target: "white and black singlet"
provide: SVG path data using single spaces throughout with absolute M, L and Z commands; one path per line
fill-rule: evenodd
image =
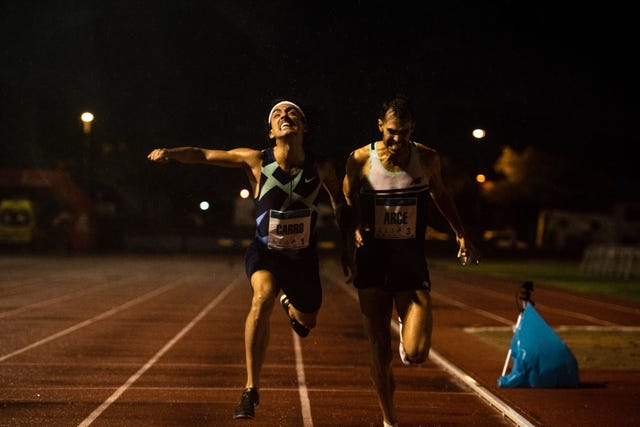
M 370 145 L 370 166 L 368 175 L 363 183 L 359 200 L 359 213 L 362 224 L 369 230 L 363 234 L 363 246 L 357 249 L 356 258 L 358 273 L 354 282 L 357 288 L 380 287 L 392 291 L 430 288 L 429 274 L 424 250 L 429 192 L 428 176 L 421 163 L 419 150 L 414 142 L 411 142 L 408 164 L 401 171 L 390 171 L 385 168 L 380 159 L 374 143 Z

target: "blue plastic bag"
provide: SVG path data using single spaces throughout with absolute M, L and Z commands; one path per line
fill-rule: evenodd
M 511 373 L 498 377 L 498 387 L 535 387 L 543 388 L 566 387 L 577 387 L 579 383 L 579 373 L 577 361 L 570 349 L 544 320 L 539 315 L 532 304 L 527 304 L 521 315 L 520 321 L 514 331 L 510 346 L 513 367 Z

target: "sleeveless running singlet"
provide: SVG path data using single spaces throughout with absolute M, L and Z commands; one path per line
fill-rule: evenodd
M 410 152 L 408 164 L 404 170 L 396 172 L 388 171 L 382 164 L 374 143 L 370 144 L 370 170 L 361 190 L 362 214 L 373 233 L 372 238 L 386 240 L 397 240 L 418 239 L 421 243 L 424 239 L 426 228 L 426 213 L 429 187 L 427 176 L 420 161 L 418 149 L 414 142 L 410 142 Z
M 360 219 L 363 229 L 362 234 L 364 245 L 356 249 L 356 261 L 358 272 L 353 284 L 358 288 L 381 288 L 392 292 L 419 289 L 431 289 L 427 263 L 424 253 L 425 236 L 427 219 L 426 212 L 428 205 L 428 177 L 421 164 L 418 149 L 415 143 L 411 142 L 408 164 L 403 170 L 396 172 L 386 170 L 380 160 L 374 142 L 370 146 L 370 171 L 363 183 L 359 199 Z
M 297 257 L 306 249 L 315 245 L 315 229 L 317 218 L 319 193 L 321 186 L 321 182 L 317 172 L 316 158 L 313 154 L 305 151 L 305 160 L 301 171 L 295 175 L 291 175 L 280 168 L 275 159 L 273 147 L 263 150 L 264 155 L 260 183 L 260 192 L 254 203 L 256 214 L 256 238 L 270 250 L 279 251 L 292 257 Z

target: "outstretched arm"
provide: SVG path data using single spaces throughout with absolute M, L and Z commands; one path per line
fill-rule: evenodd
M 174 148 L 157 148 L 153 150 L 148 154 L 147 158 L 152 161 L 162 163 L 174 160 L 182 163 L 193 164 L 208 164 L 223 167 L 235 167 L 242 168 L 247 176 L 251 184 L 255 189 L 259 180 L 262 157 L 262 151 L 246 148 L 239 148 L 228 150 L 222 150 L 208 149 L 196 147 L 178 147 Z
M 244 165 L 250 165 L 257 160 L 257 156 L 260 152 L 256 150 L 245 148 L 238 148 L 226 151 L 222 150 L 208 149 L 196 147 L 178 147 L 174 148 L 157 148 L 153 150 L 148 154 L 147 158 L 152 161 L 159 162 L 166 162 L 170 160 L 175 160 L 184 163 L 192 164 L 195 163 L 205 163 L 225 167 L 240 167 Z

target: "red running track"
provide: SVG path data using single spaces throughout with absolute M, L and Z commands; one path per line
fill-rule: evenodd
M 369 355 L 354 291 L 344 280 L 337 265 L 328 257 L 322 261 L 324 300 L 317 328 L 306 339 L 299 339 L 290 329 L 282 310 L 274 309 L 270 344 L 261 382 L 261 403 L 253 420 L 233 420 L 231 416 L 245 382 L 243 336 L 244 320 L 251 296 L 240 255 L 180 255 L 58 256 L 2 256 L 0 263 L 0 426 L 317 426 L 382 426 L 382 420 L 368 375 Z M 394 363 L 397 382 L 396 402 L 401 426 L 598 425 L 637 425 L 640 421 L 636 408 L 640 392 L 638 372 L 581 372 L 581 388 L 561 390 L 501 389 L 496 386 L 507 353 L 487 345 L 463 331 L 466 326 L 502 326 L 516 320 L 513 295 L 519 284 L 478 279 L 464 274 L 433 270 L 434 328 L 432 359 L 420 367 L 404 367 L 396 356 Z M 550 324 L 579 324 L 604 322 L 631 326 L 640 324 L 639 307 L 619 302 L 602 305 L 599 299 L 590 303 L 537 286 L 536 301 L 553 301 L 554 305 L 538 302 L 536 307 Z M 591 312 L 576 315 L 572 308 Z

